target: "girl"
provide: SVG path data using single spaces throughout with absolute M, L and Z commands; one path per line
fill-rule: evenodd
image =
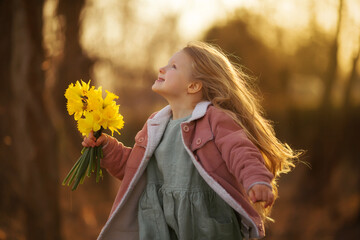
M 170 104 L 158 112 L 151 115 L 141 131 L 136 135 L 134 148 L 128 148 L 114 138 L 104 134 L 96 140 L 92 133 L 81 143 L 86 147 L 103 146 L 104 157 L 101 163 L 111 174 L 122 181 L 108 220 L 101 232 L 98 239 L 220 239 L 237 239 L 260 238 L 265 236 L 264 222 L 277 195 L 275 178 L 281 173 L 290 171 L 297 154 L 276 138 L 271 124 L 263 116 L 259 106 L 247 82 L 247 77 L 231 63 L 222 51 L 206 43 L 197 42 L 190 44 L 172 56 L 167 65 L 159 69 L 158 77 L 151 89 L 165 98 Z

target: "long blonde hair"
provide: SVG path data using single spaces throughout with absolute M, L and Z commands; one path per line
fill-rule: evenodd
M 277 139 L 271 122 L 264 117 L 264 112 L 257 99 L 253 86 L 250 85 L 250 77 L 246 74 L 236 65 L 230 62 L 226 54 L 217 47 L 203 42 L 191 42 L 183 49 L 192 59 L 192 70 L 193 78 L 202 82 L 203 86 L 202 92 L 204 99 L 210 101 L 214 106 L 222 109 L 230 115 L 246 132 L 248 137 L 257 147 L 261 152 L 265 160 L 265 164 L 269 171 L 273 173 L 275 177 L 272 183 L 273 191 L 276 200 L 278 196 L 277 186 L 276 182 L 280 174 L 289 172 L 294 166 L 294 161 L 299 158 L 300 153 L 291 149 L 288 145 L 283 143 Z M 254 204 L 255 208 L 264 220 L 269 219 L 271 207 L 265 209 L 259 204 Z

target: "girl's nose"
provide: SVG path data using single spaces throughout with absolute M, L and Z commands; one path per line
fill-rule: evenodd
M 159 67 L 159 72 L 162 74 L 166 73 L 165 72 L 165 67 L 161 67 L 160 69 Z

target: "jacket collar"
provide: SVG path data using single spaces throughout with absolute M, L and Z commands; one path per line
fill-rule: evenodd
M 194 120 L 196 120 L 204 116 L 206 113 L 208 106 L 212 103 L 208 101 L 201 101 L 203 102 L 199 102 L 195 107 L 190 118 L 185 122 L 190 122 Z M 168 122 L 171 116 L 171 109 L 170 105 L 168 105 L 162 109 L 157 113 L 155 115 L 150 121 L 152 124 L 160 124 L 164 122 Z
M 204 116 L 206 113 L 208 106 L 212 103 L 208 101 L 203 101 L 198 103 L 192 113 L 192 115 L 188 121 L 186 122 L 192 122 L 190 121 L 196 120 Z

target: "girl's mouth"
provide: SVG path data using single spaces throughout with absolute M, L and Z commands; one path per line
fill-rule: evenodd
M 156 81 L 160 82 L 164 82 L 166 80 L 163 78 L 159 77 Z

